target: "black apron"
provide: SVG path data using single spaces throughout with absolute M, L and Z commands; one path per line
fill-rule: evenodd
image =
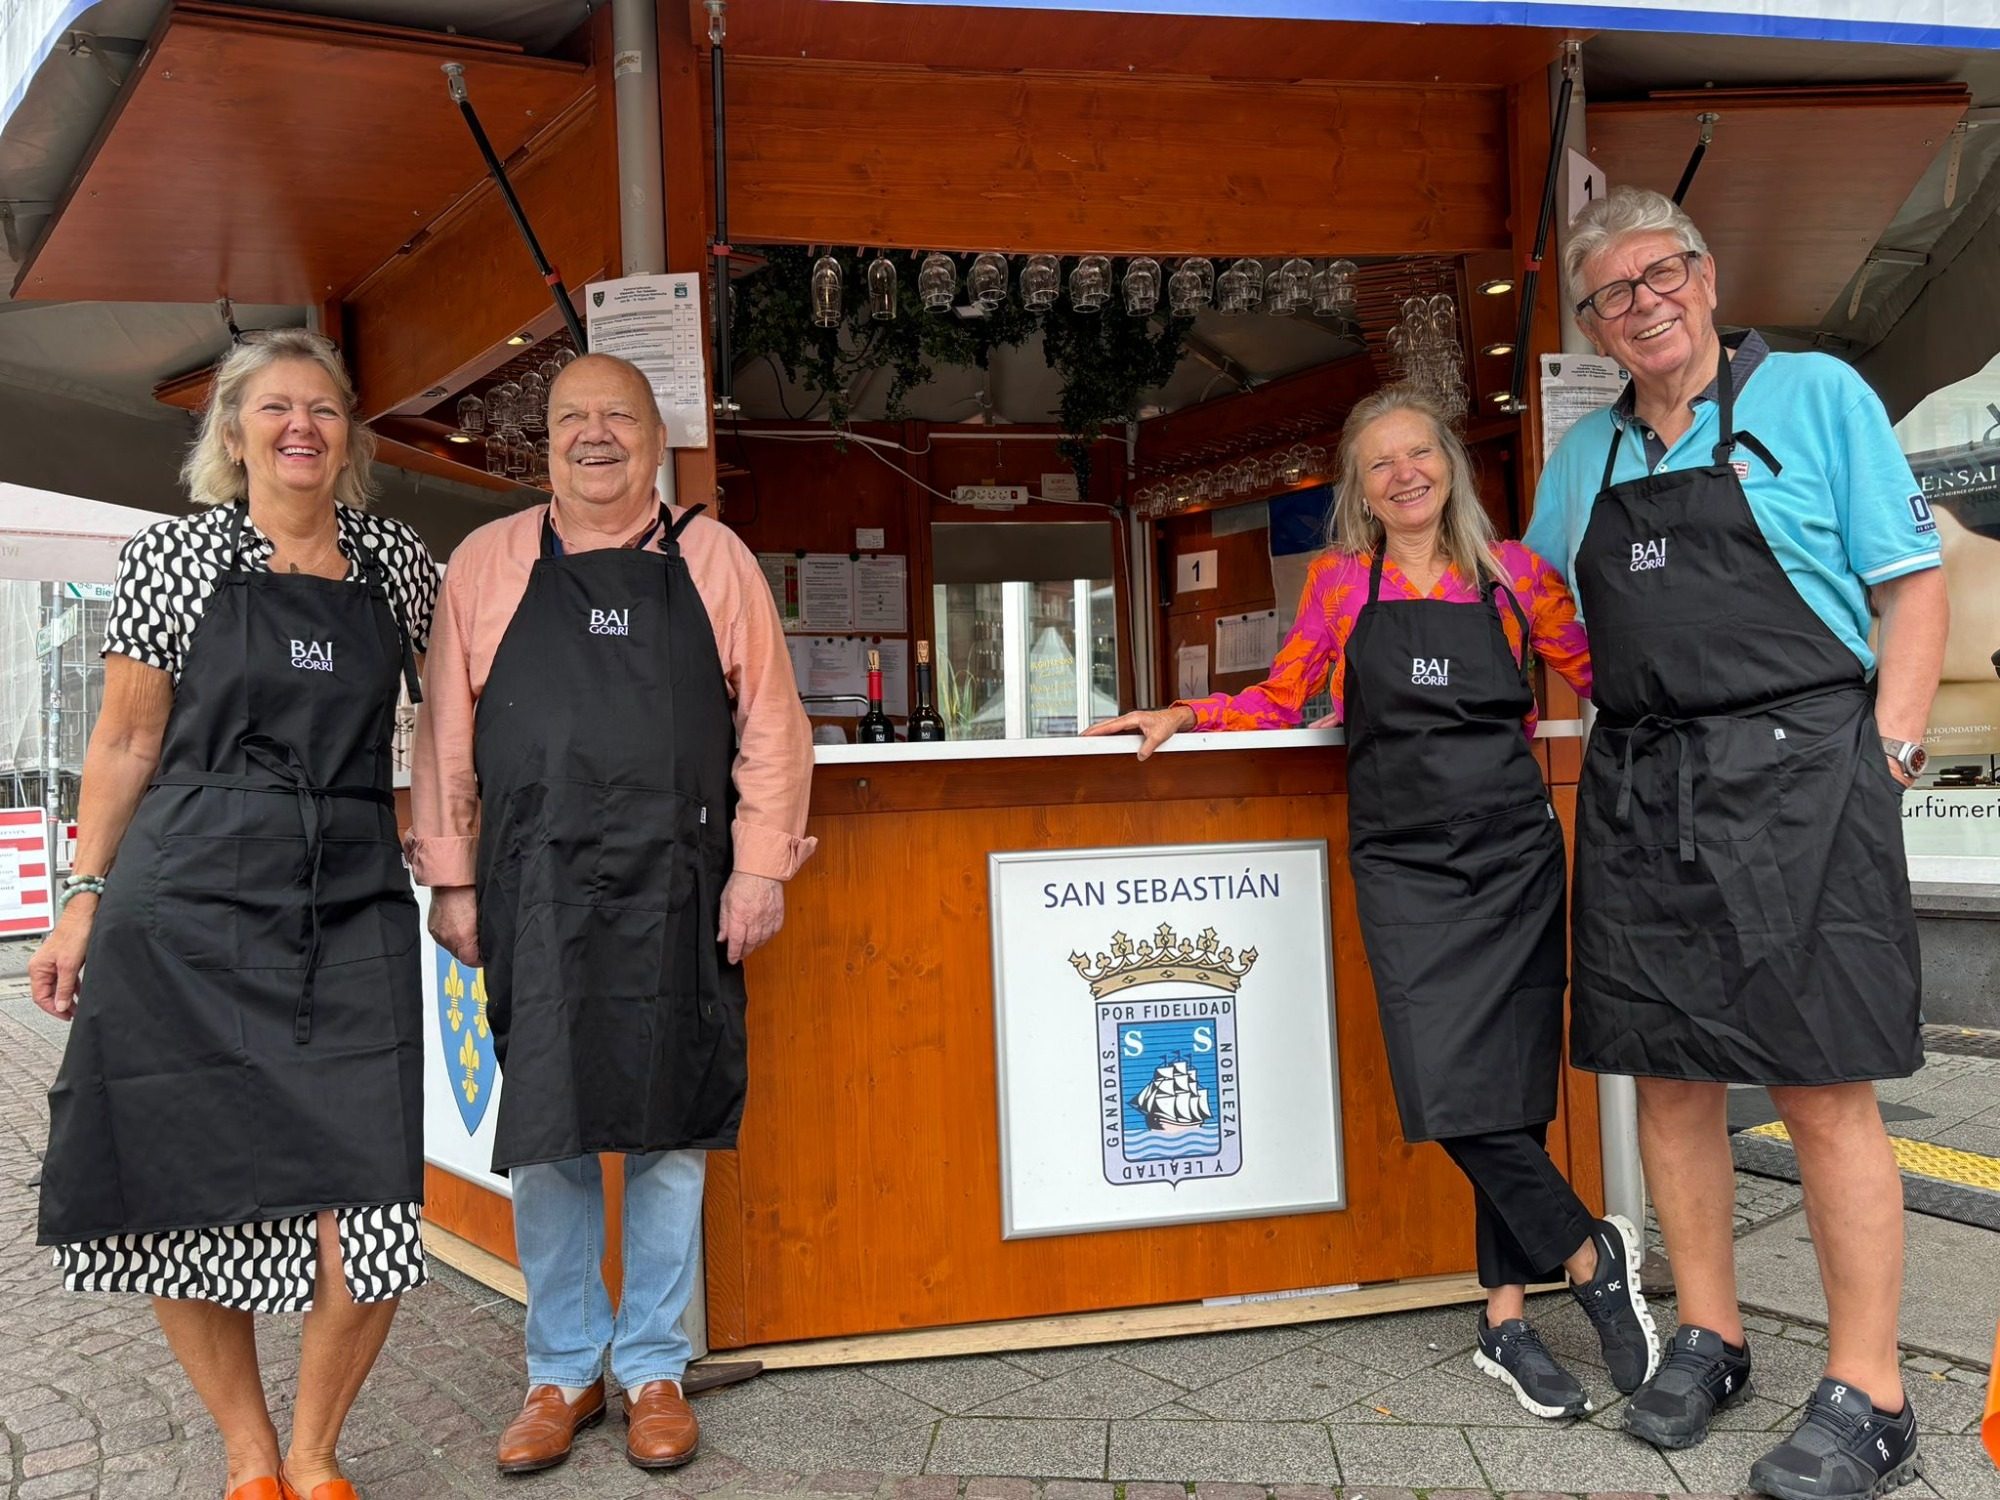
M 407 635 L 376 560 L 360 553 L 361 582 L 243 570 L 240 550 L 247 505 L 236 505 L 230 557 L 187 650 L 154 777 L 124 834 L 92 927 L 78 1008 L 50 1101 L 50 1136 L 41 1192 L 39 1239 L 44 1245 L 126 1233 L 229 1226 L 332 1209 L 422 1200 L 422 1035 L 416 904 L 399 848 L 391 787 L 392 739 L 400 676 L 417 692 Z
M 717 944 L 720 892 L 731 870 L 733 709 L 709 618 L 680 551 L 678 536 L 698 507 L 670 526 L 663 508 L 661 548 L 610 548 L 566 555 L 545 513 L 540 557 L 498 650 L 476 708 L 475 753 L 482 809 L 477 884 L 480 941 L 497 1056 L 504 1071 L 493 1164 L 496 1170 L 602 1152 L 734 1147 L 747 1079 L 742 973 Z
M 1379 552 L 1371 565 L 1369 593 L 1345 648 L 1345 725 L 1348 750 L 1350 854 L 1364 945 L 1369 956 L 1404 1137 L 1411 1142 L 1513 1129 L 1550 1120 L 1556 1114 L 1565 982 L 1564 841 L 1522 722 L 1535 705 L 1524 662 L 1517 661 L 1500 625 L 1499 598 L 1503 591 L 1521 626 L 1524 659 L 1533 636 L 1512 592 L 1490 584 L 1478 603 L 1378 599 L 1383 560 Z
M 1921 1065 L 1920 964 L 1900 826 L 1900 789 L 1886 766 L 1862 664 L 1801 597 L 1765 541 L 1731 460 L 1736 446 L 1733 377 L 1724 354 L 1718 377 L 1719 438 L 1710 464 L 1611 483 L 1622 431 L 1616 433 L 1573 571 L 1591 638 L 1597 720 L 1579 784 L 1572 1060 L 1593 1071 L 1695 1080 L 1796 1086 L 1906 1076 Z

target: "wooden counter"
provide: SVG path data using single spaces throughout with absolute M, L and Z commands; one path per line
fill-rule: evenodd
M 822 748 L 809 827 L 821 847 L 790 887 L 784 931 L 749 964 L 751 1093 L 738 1152 L 711 1158 L 706 1239 L 710 1344 L 716 1349 L 1428 1276 L 1473 1266 L 1471 1192 L 1440 1149 L 1401 1141 L 1346 859 L 1345 752 L 1335 731 L 1182 736 L 1144 764 L 1129 740 Z M 1003 1241 L 987 856 L 996 851 L 1300 838 L 1327 840 L 1348 1208 L 1335 1212 Z M 1570 1074 L 1550 1149 L 1592 1203 L 1599 1197 L 1594 1091 L 1589 1078 Z M 1573 800 L 1564 787 L 1558 804 L 1567 823 Z

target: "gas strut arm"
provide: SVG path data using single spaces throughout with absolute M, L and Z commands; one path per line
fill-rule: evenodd
M 505 168 L 492 147 L 469 98 L 462 65 L 454 62 L 442 65 L 451 97 L 458 107 L 513 220 L 551 294 L 577 352 L 588 352 L 588 345 L 585 333 L 560 274 L 547 259 L 506 174 Z
M 1537 228 L 1532 252 L 1526 263 L 1519 294 L 1519 311 L 1507 410 L 1521 411 L 1538 280 L 1552 227 L 1557 193 L 1558 175 L 1569 109 L 1580 64 L 1580 44 L 1572 41 L 1563 43 L 1562 77 L 1555 108 Z

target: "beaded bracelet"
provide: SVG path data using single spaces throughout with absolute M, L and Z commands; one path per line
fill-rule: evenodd
M 106 882 L 103 876 L 80 875 L 72 874 L 62 883 L 61 904 L 66 905 L 70 899 L 79 894 L 88 893 L 102 897 Z

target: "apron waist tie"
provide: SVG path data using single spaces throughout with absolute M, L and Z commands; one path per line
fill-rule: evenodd
M 1678 763 L 1677 784 L 1677 827 L 1679 860 L 1686 865 L 1697 861 L 1696 850 L 1692 763 L 1686 729 L 1688 721 L 1657 715 L 1646 715 L 1627 727 L 1616 811 L 1621 820 L 1630 821 L 1634 752 L 1644 732 L 1671 735 L 1675 742 Z
M 253 734 L 241 741 L 246 756 L 275 777 L 277 784 L 240 777 L 195 773 L 157 779 L 155 785 L 204 786 L 258 792 L 295 794 L 306 848 L 300 874 L 308 893 L 308 938 L 301 988 L 295 1011 L 294 1041 L 302 1046 L 310 1041 L 315 980 L 322 944 L 320 888 L 324 843 L 324 818 L 329 800 L 335 797 L 374 801 L 393 808 L 393 795 L 377 787 L 355 785 L 313 786 L 291 748 L 272 738 Z

